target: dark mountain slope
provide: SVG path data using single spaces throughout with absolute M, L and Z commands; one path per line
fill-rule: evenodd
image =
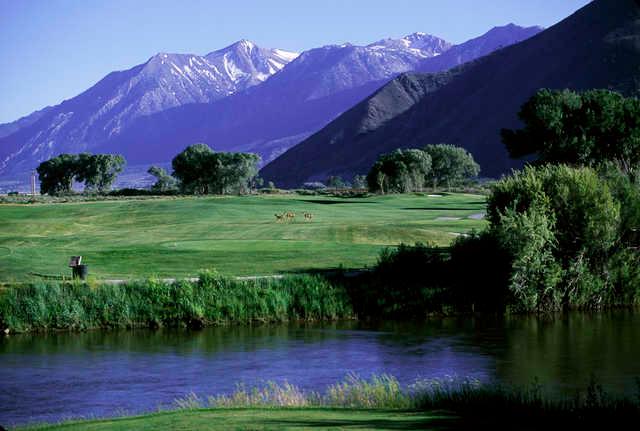
M 404 74 L 390 82 L 371 96 L 348 111 L 307 140 L 289 150 L 282 156 L 264 168 L 261 174 L 267 178 L 276 180 L 278 186 L 294 187 L 299 185 L 306 180 L 324 180 L 331 172 L 349 176 L 351 172 L 344 170 L 344 149 L 340 147 L 345 144 L 356 145 L 362 139 L 377 131 L 381 125 L 392 119 L 397 118 L 407 111 L 425 96 L 447 84 L 455 75 L 454 71 L 437 74 Z M 349 163 L 355 166 L 371 166 L 370 153 L 366 148 L 359 149 L 353 152 L 349 151 Z M 289 171 L 285 173 L 278 170 L 274 175 L 273 171 L 282 169 L 283 163 Z M 329 168 L 317 170 L 318 163 Z M 318 158 L 308 157 L 310 153 L 317 154 Z
M 294 186 L 310 179 L 322 179 L 330 174 L 350 175 L 365 172 L 379 154 L 403 147 L 418 147 L 431 143 L 445 142 L 463 146 L 471 151 L 482 166 L 484 176 L 498 176 L 517 164 L 510 160 L 500 141 L 499 132 L 502 127 L 518 127 L 517 113 L 522 103 L 539 88 L 610 88 L 628 95 L 637 94 L 640 88 L 640 0 L 596 0 L 561 22 L 529 39 L 453 70 L 454 77 L 445 85 L 435 91 L 410 96 L 402 95 L 403 100 L 418 100 L 410 109 L 403 106 L 393 118 L 381 117 L 378 121 L 368 122 L 367 132 L 352 126 L 364 121 L 376 111 L 394 112 L 392 107 L 380 105 L 393 100 L 396 93 L 405 91 L 400 80 L 421 81 L 440 78 L 421 76 L 402 77 L 323 129 L 284 154 L 263 169 L 262 176 L 280 186 Z M 391 92 L 382 101 L 377 96 L 385 91 Z
M 415 71 L 418 72 L 431 73 L 443 71 L 479 58 L 487 55 L 498 49 L 506 47 L 527 39 L 537 34 L 544 29 L 538 26 L 527 27 L 523 28 L 512 23 L 504 26 L 494 27 L 486 33 L 478 37 L 455 46 L 438 56 L 426 59 L 422 61 Z

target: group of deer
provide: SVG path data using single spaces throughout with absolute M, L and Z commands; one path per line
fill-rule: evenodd
M 295 217 L 295 213 L 291 211 L 286 211 L 288 212 L 278 213 L 274 214 L 276 219 L 276 222 L 285 222 L 283 221 L 289 222 L 294 221 Z M 313 214 L 307 212 L 303 212 L 303 214 L 305 221 L 312 221 L 313 219 Z

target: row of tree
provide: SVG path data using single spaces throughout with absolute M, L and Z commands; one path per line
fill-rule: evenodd
M 42 194 L 58 195 L 71 192 L 74 181 L 84 183 L 85 190 L 100 193 L 108 191 L 120 172 L 124 169 L 126 162 L 121 155 L 80 153 L 82 154 L 62 154 L 40 164 L 37 169 L 40 180 L 40 189 Z
M 522 106 L 519 117 L 524 124 L 523 128 L 516 130 L 503 129 L 501 133 L 503 141 L 512 157 L 517 158 L 535 156 L 534 164 L 538 165 L 550 163 L 597 167 L 606 162 L 614 163 L 624 174 L 634 174 L 640 165 L 640 99 L 634 97 L 626 98 L 618 93 L 607 90 L 593 90 L 580 93 L 568 90 L 558 91 L 543 89 L 538 92 Z
M 188 147 L 174 158 L 172 162 L 173 171 L 172 176 L 161 167 L 153 166 L 147 172 L 157 178 L 151 192 L 159 193 L 178 192 L 193 194 L 217 194 L 244 193 L 258 185 L 259 181 L 256 176 L 260 159 L 256 154 L 215 152 L 205 144 L 196 144 Z M 107 193 L 118 175 L 123 170 L 126 163 L 121 155 L 80 153 L 76 155 L 72 154 L 62 154 L 41 163 L 37 169 L 40 178 L 41 194 L 56 195 L 70 193 L 74 182 L 84 183 L 85 192 Z
M 154 166 L 149 169 L 149 173 L 155 176 L 157 180 L 151 190 L 165 191 L 177 188 L 183 193 L 194 194 L 229 194 L 234 193 L 238 194 L 245 193 L 257 186 L 257 176 L 260 159 L 256 154 L 248 153 L 214 152 L 208 145 L 200 143 L 188 147 L 172 159 L 173 176 L 169 176 L 163 169 Z
M 477 176 L 481 170 L 469 152 L 462 148 L 444 144 L 438 145 L 429 145 L 421 149 L 396 150 L 391 153 L 381 155 L 370 170 L 366 178 L 367 185 L 370 191 L 383 193 L 403 193 L 423 190 L 427 186 L 435 188 L 441 186 L 451 187 L 460 185 L 469 179 Z

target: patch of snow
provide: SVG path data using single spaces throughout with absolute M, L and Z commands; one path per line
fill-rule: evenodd
M 272 75 L 273 74 L 282 69 L 286 64 L 284 64 L 275 60 L 270 58 L 267 61 L 269 67 L 269 71 Z
M 223 55 L 223 65 L 227 74 L 232 81 L 236 83 L 247 74 L 236 66 L 234 62 L 229 60 L 229 53 Z
M 297 58 L 300 54 L 295 52 L 291 52 L 278 49 L 273 49 L 273 53 L 278 57 L 288 62 L 292 61 Z
M 177 73 L 183 77 L 185 77 L 183 72 L 182 71 L 176 64 L 172 62 L 171 65 L 172 65 L 172 69 L 176 71 Z
M 250 51 L 254 48 L 255 48 L 255 44 L 249 40 L 243 39 L 240 41 L 240 45 Z

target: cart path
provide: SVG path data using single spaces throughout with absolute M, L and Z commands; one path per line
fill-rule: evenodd
M 267 275 L 245 276 L 233 277 L 234 279 L 239 280 L 247 280 L 270 279 L 281 279 L 285 276 L 277 273 L 273 275 Z M 190 282 L 195 282 L 199 281 L 199 277 L 189 277 L 185 278 L 163 278 L 157 279 L 164 283 L 174 283 L 178 281 L 184 280 Z M 99 281 L 105 284 L 115 285 L 124 284 L 134 280 L 126 279 L 105 279 Z

